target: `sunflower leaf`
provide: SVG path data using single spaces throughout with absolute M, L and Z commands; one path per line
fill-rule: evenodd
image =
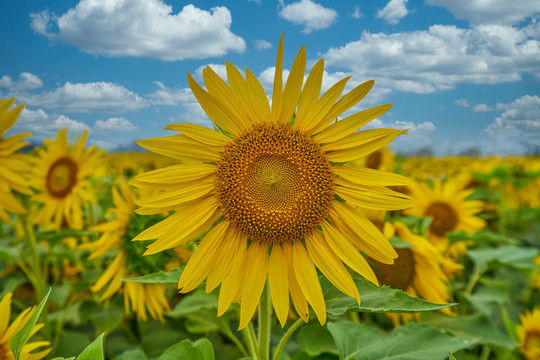
M 468 251 L 468 255 L 473 261 L 477 267 L 480 274 L 491 268 L 492 266 L 501 265 L 520 270 L 532 270 L 534 266 L 533 260 L 538 253 L 538 249 L 534 248 L 519 247 L 513 246 L 502 246 L 497 248 L 472 250 Z
M 104 360 L 103 341 L 104 334 L 103 333 L 84 349 L 82 353 L 78 356 L 76 360 Z
M 348 312 L 354 311 L 379 313 L 386 312 L 403 312 L 408 313 L 437 310 L 447 307 L 456 305 L 455 303 L 445 304 L 435 304 L 409 295 L 403 291 L 384 286 L 378 287 L 358 276 L 354 279 L 362 300 L 359 307 L 355 299 L 344 294 L 337 289 L 325 278 L 321 276 L 320 280 L 324 295 L 327 308 L 327 313 L 333 316 L 340 316 Z
M 28 341 L 31 335 L 33 329 L 48 299 L 51 292 L 51 287 L 48 291 L 42 300 L 35 310 L 26 323 L 9 341 L 9 346 L 13 353 L 15 360 L 20 360 L 20 356 L 23 348 Z
M 215 359 L 212 345 L 209 340 L 203 338 L 193 342 L 189 340 L 184 340 L 177 344 L 172 346 L 163 353 L 157 360 L 211 360 Z
M 413 323 L 396 328 L 389 336 L 373 328 L 349 322 L 339 322 L 337 323 L 328 323 L 327 327 L 333 337 L 339 351 L 340 359 L 346 360 L 353 359 L 360 360 L 377 359 L 384 360 L 388 359 L 397 360 L 413 359 L 418 360 L 429 360 L 446 359 L 449 352 L 455 352 L 473 345 L 474 341 L 467 339 L 461 339 L 448 335 L 429 325 Z
M 179 279 L 182 272 L 183 268 L 178 268 L 172 270 L 168 272 L 161 271 L 154 273 L 134 278 L 121 279 L 122 281 L 143 283 L 160 284 L 174 284 L 174 285 L 178 284 Z

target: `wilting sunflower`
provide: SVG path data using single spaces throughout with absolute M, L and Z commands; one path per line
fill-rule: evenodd
M 26 323 L 32 315 L 35 309 L 36 308 L 28 308 L 23 311 L 9 324 L 11 313 L 11 303 L 12 293 L 7 293 L 0 301 L 0 359 L 5 360 L 11 360 L 15 359 L 14 355 L 9 346 L 9 341 Z M 38 341 L 34 342 L 30 342 L 23 346 L 20 356 L 20 360 L 39 360 L 44 358 L 51 350 L 51 348 L 32 353 L 35 350 L 50 345 L 50 342 L 46 341 Z M 45 325 L 43 324 L 36 324 L 31 333 L 31 337 L 40 329 Z
M 171 310 L 166 297 L 166 285 L 158 284 L 145 284 L 120 280 L 163 270 L 173 255 L 163 255 L 145 259 L 141 256 L 145 250 L 130 241 L 146 224 L 140 223 L 141 217 L 134 213 L 136 197 L 122 178 L 119 182 L 120 193 L 115 186 L 112 191 L 114 206 L 110 211 L 115 219 L 89 228 L 89 230 L 103 233 L 99 239 L 90 243 L 82 244 L 81 248 L 93 251 L 89 258 L 93 259 L 104 256 L 111 251 L 117 252 L 113 260 L 91 288 L 94 293 L 106 288 L 101 297 L 102 302 L 119 292 L 123 292 L 126 314 L 132 309 L 139 319 L 147 321 L 147 311 L 152 318 L 163 320 L 163 313 Z M 155 263 L 156 257 L 160 258 L 158 264 Z M 136 232 L 130 235 L 130 231 Z
M 26 172 L 30 169 L 26 155 L 16 154 L 17 151 L 30 143 L 21 140 L 29 136 L 31 133 L 23 133 L 4 138 L 5 132 L 14 125 L 24 107 L 23 103 L 10 110 L 16 98 L 10 99 L 0 99 L 0 199 L 0 219 L 5 222 L 9 222 L 9 217 L 8 212 L 19 214 L 26 212 L 25 208 L 21 205 L 13 195 L 12 190 L 25 194 L 31 194 L 31 191 L 25 179 L 20 172 Z
M 321 59 L 313 66 L 302 89 L 306 60 L 305 48 L 300 49 L 283 89 L 282 80 L 283 37 L 278 48 L 271 107 L 259 81 L 248 68 L 245 77 L 230 63 L 226 63 L 228 84 L 209 67 L 202 70 L 206 91 L 188 74 L 188 81 L 194 95 L 218 130 L 214 130 L 192 124 L 172 124 L 165 127 L 181 134 L 138 141 L 139 145 L 157 153 L 179 159 L 184 163 L 138 175 L 131 183 L 139 187 L 161 192 L 137 201 L 139 214 L 153 214 L 174 210 L 174 214 L 138 235 L 134 240 L 157 239 L 145 253 L 152 254 L 184 244 L 205 234 L 182 274 L 178 285 L 181 293 L 192 291 L 206 278 L 206 291 L 211 291 L 221 284 L 218 311 L 221 316 L 232 302 L 241 302 L 240 329 L 245 327 L 254 313 L 267 279 L 274 308 L 283 327 L 289 308 L 289 291 L 299 316 L 308 322 L 308 302 L 323 325 L 326 320 L 326 309 L 316 267 L 342 292 L 360 301 L 359 293 L 345 264 L 375 284 L 377 279 L 359 250 L 383 263 L 392 263 L 397 254 L 384 236 L 360 211 L 360 207 L 391 210 L 409 207 L 413 202 L 408 196 L 389 190 L 386 186 L 411 184 L 407 178 L 393 174 L 346 164 L 383 147 L 405 131 L 392 129 L 357 131 L 363 125 L 386 112 L 392 106 L 388 104 L 368 109 L 336 121 L 339 116 L 359 102 L 374 84 L 368 80 L 340 98 L 349 77 L 339 81 L 320 97 L 324 63 Z
M 454 231 L 463 231 L 469 233 L 475 233 L 485 227 L 485 221 L 474 215 L 483 210 L 484 202 L 477 200 L 466 200 L 473 193 L 474 189 L 468 189 L 464 190 L 461 188 L 462 182 L 448 179 L 443 183 L 439 178 L 435 179 L 433 189 L 424 183 L 417 183 L 411 189 L 411 196 L 418 202 L 418 206 L 405 210 L 406 214 L 422 217 L 431 217 L 432 219 L 427 231 L 428 238 L 443 252 L 448 250 L 449 241 L 445 234 Z
M 528 360 L 536 360 L 540 359 L 540 307 L 535 307 L 531 312 L 526 310 L 524 315 L 520 315 L 521 324 L 517 326 L 518 333 L 520 344 L 520 350 Z
M 376 275 L 380 283 L 387 285 L 393 288 L 402 290 L 413 296 L 435 303 L 442 304 L 452 302 L 452 297 L 449 287 L 449 280 L 444 269 L 451 269 L 454 273 L 462 269 L 462 265 L 458 264 L 446 257 L 431 243 L 426 238 L 412 233 L 405 224 L 397 222 L 392 224 L 386 221 L 384 232 L 388 238 L 396 236 L 412 246 L 396 249 L 398 257 L 393 264 L 384 264 L 374 261 Z M 389 313 L 388 315 L 396 326 L 403 322 L 418 318 L 418 314 L 397 314 Z M 440 311 L 449 315 L 453 313 L 450 308 L 444 308 Z
M 39 193 L 33 196 L 32 200 L 44 204 L 39 214 L 39 222 L 45 226 L 51 219 L 54 228 L 58 229 L 63 225 L 76 229 L 82 228 L 83 224 L 82 206 L 86 203 L 95 203 L 95 193 L 89 180 L 92 177 L 99 176 L 101 169 L 101 160 L 105 150 L 97 150 L 95 145 L 85 149 L 87 134 L 86 130 L 79 139 L 75 138 L 70 148 L 67 137 L 67 127 L 57 133 L 55 141 L 48 139 L 44 140 L 44 148 L 38 149 L 37 157 L 34 161 L 34 169 L 31 184 Z

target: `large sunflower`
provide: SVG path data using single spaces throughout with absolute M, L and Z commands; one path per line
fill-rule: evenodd
M 392 105 L 386 104 L 356 113 L 336 122 L 336 118 L 359 102 L 374 84 L 368 80 L 340 98 L 349 77 L 339 81 L 320 97 L 324 63 L 321 59 L 313 66 L 302 89 L 306 60 L 305 47 L 300 50 L 293 64 L 284 88 L 282 82 L 283 37 L 278 48 L 271 107 L 261 84 L 248 68 L 245 79 L 232 64 L 226 63 L 228 84 L 209 67 L 202 70 L 206 91 L 188 74 L 188 81 L 193 93 L 218 130 L 213 130 L 192 124 L 172 124 L 165 127 L 181 134 L 138 141 L 140 145 L 152 151 L 178 159 L 185 163 L 139 175 L 131 182 L 138 187 L 161 191 L 138 201 L 138 214 L 152 214 L 173 210 L 174 214 L 138 235 L 134 240 L 157 239 L 145 253 L 152 254 L 186 243 L 206 233 L 181 275 L 178 285 L 181 293 L 192 291 L 206 278 L 206 291 L 211 291 L 221 284 L 218 313 L 222 315 L 232 302 L 241 302 L 239 328 L 244 328 L 254 313 L 267 279 L 274 308 L 283 327 L 289 308 L 289 292 L 299 316 L 308 322 L 308 302 L 323 325 L 326 320 L 325 305 L 316 267 L 342 292 L 360 301 L 359 293 L 345 264 L 375 284 L 377 279 L 359 250 L 383 263 L 392 263 L 397 254 L 382 233 L 363 214 L 358 207 L 393 210 L 411 206 L 412 200 L 407 196 L 390 190 L 385 186 L 410 184 L 408 179 L 398 175 L 346 164 L 383 147 L 405 131 L 392 129 L 379 129 L 356 132 L 363 125 L 386 112 Z
M 29 136 L 31 133 L 24 133 L 18 134 L 8 137 L 4 137 L 6 131 L 14 125 L 24 107 L 23 103 L 10 110 L 16 98 L 10 99 L 0 99 L 0 199 L 0 219 L 5 222 L 9 222 L 9 217 L 8 212 L 19 214 L 26 212 L 25 208 L 16 200 L 11 191 L 14 190 L 26 194 L 31 194 L 31 191 L 25 179 L 20 172 L 27 172 L 30 168 L 28 164 L 27 156 L 15 152 L 19 150 L 30 143 L 21 140 Z
M 85 149 L 87 134 L 86 130 L 79 139 L 75 138 L 70 148 L 67 137 L 67 127 L 57 133 L 55 141 L 48 139 L 44 140 L 44 148 L 39 149 L 35 160 L 31 185 L 40 192 L 32 197 L 32 200 L 44 204 L 39 214 L 39 223 L 44 225 L 53 220 L 53 227 L 57 229 L 64 225 L 79 230 L 83 225 L 82 206 L 87 202 L 96 203 L 95 194 L 89 179 L 100 175 L 102 156 L 105 150 L 97 150 L 95 145 Z
M 393 265 L 375 262 L 375 273 L 380 282 L 393 288 L 402 290 L 413 296 L 432 302 L 442 304 L 450 302 L 452 297 L 449 287 L 449 280 L 444 269 L 450 269 L 454 273 L 462 269 L 462 265 L 458 264 L 446 257 L 431 243 L 423 237 L 412 233 L 405 224 L 397 222 L 392 224 L 388 222 L 385 225 L 385 235 L 389 238 L 396 236 L 412 246 L 397 249 L 398 257 Z M 396 326 L 413 318 L 417 319 L 419 314 L 387 314 Z M 452 314 L 450 308 L 444 308 L 440 310 L 448 315 Z
M 536 360 L 540 359 L 540 307 L 536 307 L 531 311 L 526 310 L 524 314 L 520 315 L 521 324 L 517 326 L 517 328 L 520 344 L 520 350 L 528 360 Z
M 114 206 L 110 211 L 115 219 L 89 228 L 90 230 L 103 233 L 99 239 L 90 243 L 82 244 L 81 248 L 94 251 L 88 258 L 93 259 L 106 255 L 111 251 L 117 251 L 113 260 L 91 288 L 92 292 L 98 292 L 105 288 L 100 300 L 106 300 L 119 292 L 123 292 L 124 298 L 125 312 L 130 313 L 130 307 L 140 320 L 147 321 L 147 311 L 152 318 L 163 320 L 163 313 L 171 310 L 166 297 L 166 285 L 160 284 L 146 284 L 121 280 L 147 274 L 140 272 L 146 270 L 152 272 L 164 269 L 149 268 L 142 258 L 142 252 L 130 240 L 134 235 L 130 236 L 129 231 L 135 225 L 129 225 L 136 222 L 134 210 L 136 197 L 124 180 L 120 179 L 119 183 L 120 193 L 115 186 L 112 191 Z M 172 256 L 166 257 L 160 256 L 164 267 Z
M 418 206 L 405 210 L 406 214 L 422 217 L 431 217 L 432 219 L 427 231 L 428 238 L 442 251 L 448 251 L 449 241 L 445 234 L 454 231 L 463 231 L 469 233 L 475 233 L 485 227 L 485 221 L 479 218 L 475 215 L 483 210 L 484 206 L 484 202 L 477 200 L 466 200 L 473 193 L 474 189 L 462 189 L 462 182 L 448 179 L 443 183 L 439 178 L 435 179 L 433 188 L 424 183 L 416 183 L 416 185 L 411 187 L 411 195 L 418 202 Z
M 11 303 L 12 293 L 7 293 L 0 301 L 0 359 L 5 360 L 14 360 L 15 358 L 9 346 L 9 341 L 26 323 L 32 315 L 35 309 L 36 308 L 28 308 L 23 311 L 9 324 L 11 313 Z M 20 360 L 39 360 L 44 358 L 51 350 L 50 348 L 32 353 L 35 350 L 51 344 L 47 341 L 37 341 L 35 342 L 30 342 L 23 346 L 20 356 Z M 31 336 L 44 326 L 43 324 L 36 324 L 32 330 Z

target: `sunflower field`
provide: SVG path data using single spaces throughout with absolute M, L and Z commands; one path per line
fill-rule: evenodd
M 188 123 L 167 125 L 164 136 L 137 141 L 146 151 L 106 154 L 104 150 L 86 144 L 86 132 L 69 138 L 67 128 L 29 150 L 26 133 L 5 135 L 16 122 L 25 104 L 15 105 L 15 99 L 0 99 L 0 360 L 80 359 L 95 360 L 251 359 L 256 360 L 405 359 L 434 360 L 540 359 L 540 157 L 405 156 L 392 152 L 391 141 L 407 131 L 392 129 L 362 130 L 362 126 L 391 109 L 389 103 L 351 114 L 347 113 L 375 86 L 371 80 L 342 95 L 347 77 L 319 96 L 325 63 L 319 60 L 304 79 L 306 64 L 305 47 L 299 51 L 285 84 L 282 79 L 282 42 L 279 46 L 271 102 L 256 77 L 246 68 L 245 76 L 228 62 L 226 81 L 208 66 L 203 72 L 204 84 L 199 84 L 188 74 L 190 89 L 216 127 L 212 129 Z

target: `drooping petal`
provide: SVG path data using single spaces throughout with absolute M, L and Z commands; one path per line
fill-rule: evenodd
M 268 245 L 265 243 L 257 243 L 253 242 L 249 248 L 246 258 L 246 263 L 243 287 L 242 290 L 239 330 L 243 329 L 251 319 L 257 306 L 266 282 L 268 270 Z
M 288 275 L 288 281 L 290 293 L 294 306 L 298 314 L 305 322 L 309 322 L 309 312 L 308 307 L 307 300 L 302 291 L 296 277 L 295 272 L 293 265 L 292 252 L 292 245 L 288 243 L 284 243 L 282 246 L 286 259 L 287 263 Z
M 239 245 L 238 251 L 234 257 L 230 272 L 221 284 L 218 305 L 218 310 L 217 315 L 220 316 L 229 308 L 230 304 L 236 300 L 239 296 L 244 283 L 245 267 L 247 251 L 247 239 L 241 237 Z
M 268 271 L 268 279 L 271 297 L 274 308 L 278 319 L 283 328 L 287 319 L 289 308 L 289 296 L 288 291 L 289 287 L 288 282 L 288 272 L 286 258 L 280 245 L 273 245 L 269 260 Z

